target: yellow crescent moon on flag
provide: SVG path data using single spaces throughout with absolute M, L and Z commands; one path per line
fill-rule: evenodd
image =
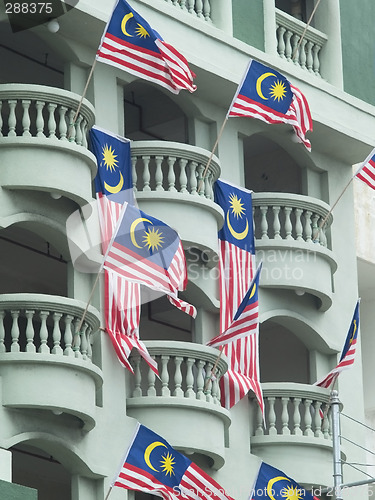
M 135 238 L 135 234 L 134 234 L 136 227 L 139 223 L 143 221 L 148 222 L 151 224 L 152 224 L 152 222 L 146 218 L 144 218 L 140 217 L 140 218 L 135 219 L 132 223 L 130 227 L 130 237 L 132 242 L 134 246 L 138 248 L 142 248 L 137 242 Z
M 253 297 L 256 291 L 257 287 L 256 283 L 255 282 L 252 288 L 252 290 L 249 297 L 249 300 Z
M 121 172 L 119 172 L 120 174 L 120 180 L 118 184 L 114 186 L 112 186 L 104 182 L 104 186 L 107 191 L 113 194 L 117 193 L 122 189 L 124 182 L 124 180 Z
M 156 469 L 155 469 L 151 463 L 150 459 L 150 455 L 153 450 L 157 447 L 160 446 L 167 447 L 166 445 L 160 442 L 156 441 L 156 442 L 151 443 L 146 449 L 144 453 L 144 457 L 145 461 L 148 466 L 148 467 L 157 472 L 160 472 Z
M 256 85 L 256 89 L 257 93 L 262 99 L 267 100 L 269 99 L 263 95 L 261 87 L 262 82 L 268 77 L 273 76 L 277 77 L 276 76 L 276 75 L 270 72 L 267 72 L 263 74 L 257 79 Z
M 269 481 L 267 485 L 267 494 L 271 500 L 275 500 L 274 496 L 272 494 L 272 488 L 275 483 L 281 480 L 286 480 L 290 482 L 290 480 L 286 477 L 280 476 L 276 476 L 278 477 L 275 477 L 270 480 Z
M 356 320 L 353 320 L 353 324 L 354 326 L 352 335 L 349 342 L 351 344 L 354 338 L 357 328 L 357 324 Z
M 130 37 L 134 36 L 130 34 L 126 31 L 126 25 L 129 19 L 133 17 L 133 13 L 129 12 L 131 13 L 126 14 L 123 18 L 121 24 L 121 29 L 124 34 L 129 37 Z
M 249 227 L 248 220 L 246 220 L 246 228 L 240 233 L 236 232 L 233 228 L 230 223 L 229 214 L 229 210 L 227 213 L 227 225 L 230 232 L 234 238 L 240 240 L 244 239 L 247 235 L 249 230 Z

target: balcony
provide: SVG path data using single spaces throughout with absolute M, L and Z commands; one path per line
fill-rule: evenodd
M 100 369 L 92 363 L 91 337 L 99 328 L 99 313 L 91 306 L 82 327 L 80 335 L 73 335 L 82 317 L 86 305 L 79 301 L 63 297 L 37 294 L 2 294 L 0 298 L 0 374 L 2 385 L 2 403 L 4 407 L 36 409 L 45 411 L 50 410 L 56 415 L 64 413 L 77 417 L 86 431 L 90 430 L 95 426 L 96 392 L 102 385 L 102 378 Z
M 53 193 L 55 197 L 64 196 L 81 205 L 88 203 L 92 199 L 91 182 L 96 173 L 96 164 L 94 156 L 87 149 L 87 132 L 94 122 L 93 108 L 88 101 L 84 100 L 74 126 L 70 126 L 80 103 L 80 96 L 65 90 L 38 85 L 2 84 L 0 88 L 0 160 L 2 165 L 12 165 L 12 168 L 0 168 L 0 185 L 7 190 L 25 189 Z
M 320 68 L 320 53 L 329 38 L 325 34 L 310 26 L 306 28 L 306 24 L 301 21 L 276 8 L 276 28 L 277 50 L 279 56 L 312 74 L 321 77 Z
M 227 363 L 224 357 L 220 359 L 217 366 L 216 378 L 212 381 L 206 378 L 210 374 L 218 355 L 218 350 L 202 345 L 175 341 L 145 341 L 150 354 L 158 361 L 160 379 L 159 381 L 140 356 L 131 355 L 131 361 L 136 375 L 129 381 L 132 385 L 127 393 L 131 395 L 127 400 L 127 414 L 167 438 L 175 447 L 191 455 L 199 455 L 205 458 L 206 465 L 218 469 L 224 465 L 224 455 L 227 430 L 230 424 L 229 412 L 220 406 L 220 393 L 219 384 L 220 378 L 227 369 Z
M 258 257 L 263 261 L 263 265 L 261 282 L 264 287 L 275 288 L 294 289 L 298 294 L 309 293 L 317 298 L 318 307 L 323 311 L 328 310 L 332 303 L 332 277 L 338 266 L 332 252 L 328 247 L 328 231 L 333 219 L 331 213 L 324 227 L 320 230 L 320 225 L 329 213 L 329 206 L 321 200 L 306 196 L 293 194 L 275 193 L 254 193 L 253 197 L 256 249 Z
M 136 197 L 141 209 L 164 221 L 178 231 L 185 247 L 191 245 L 199 248 L 212 256 L 217 254 L 218 228 L 222 226 L 223 220 L 222 210 L 213 202 L 213 184 L 218 179 L 221 170 L 218 159 L 214 156 L 211 162 L 206 176 L 202 182 L 203 174 L 211 153 L 201 148 L 185 144 L 163 141 L 137 141 L 132 144 L 131 149 L 133 168 L 133 181 Z
M 327 485 L 332 483 L 332 439 L 330 415 L 328 411 L 329 391 L 316 386 L 293 383 L 263 383 L 262 387 L 265 404 L 265 425 L 263 422 L 262 415 L 254 398 L 253 405 L 254 410 L 251 443 L 251 452 L 260 457 L 266 462 L 271 463 L 282 470 L 288 471 L 299 470 L 298 481 L 304 484 Z M 305 473 L 299 466 L 300 462 L 309 463 L 309 469 L 306 478 L 300 475 Z M 319 414 L 321 409 L 325 418 Z

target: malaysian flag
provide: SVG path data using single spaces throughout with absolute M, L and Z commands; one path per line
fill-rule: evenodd
M 280 73 L 254 60 L 250 60 L 247 70 L 238 88 L 227 115 L 229 117 L 251 117 L 259 119 L 269 124 L 282 123 L 286 123 L 292 125 L 297 136 L 310 152 L 311 150 L 311 142 L 304 137 L 308 131 L 313 129 L 311 116 L 308 104 L 305 96 Z
M 113 272 L 129 281 L 141 284 L 155 290 L 166 294 L 171 297 L 172 303 L 191 316 L 196 317 L 196 308 L 181 300 L 177 296 L 178 291 L 185 290 L 187 283 L 187 273 L 185 256 L 181 241 L 176 231 L 161 221 L 147 214 L 125 202 L 104 261 L 104 269 Z
M 361 180 L 367 184 L 367 185 L 373 189 L 375 189 L 375 148 L 362 164 L 356 172 L 355 177 Z
M 218 180 L 215 184 L 215 201 L 223 209 L 225 218 L 224 225 L 218 234 L 219 238 L 220 301 L 220 331 L 223 335 L 231 326 L 236 312 L 250 286 L 254 276 L 255 264 L 255 253 L 252 212 L 252 201 L 251 192 L 223 181 Z M 223 407 L 230 408 L 246 395 L 252 389 L 256 395 L 258 400 L 262 399 L 260 384 L 258 355 L 259 347 L 259 334 L 257 333 L 239 338 L 223 346 L 223 352 L 229 360 L 229 368 L 221 379 L 221 394 Z
M 98 170 L 95 180 L 103 253 L 106 254 L 111 239 L 121 213 L 122 206 L 125 201 L 134 202 L 132 182 L 130 152 L 130 142 L 126 139 L 94 126 L 90 131 L 90 147 L 97 160 Z M 121 364 L 132 372 L 134 372 L 128 360 L 132 347 L 136 348 L 154 372 L 158 374 L 157 362 L 150 356 L 145 346 L 139 339 L 139 328 L 141 301 L 139 284 L 126 281 L 125 279 L 105 270 L 104 275 L 104 310 L 106 329 L 119 360 Z
M 280 500 L 284 499 L 307 500 L 318 500 L 317 498 L 303 488 L 295 481 L 280 470 L 271 466 L 264 462 L 262 462 L 253 488 L 250 495 L 250 500 L 263 500 L 267 499 Z
M 321 387 L 328 388 L 335 383 L 337 378 L 342 371 L 351 367 L 354 363 L 356 348 L 358 334 L 359 324 L 359 301 L 358 299 L 355 309 L 346 340 L 338 365 L 332 370 L 325 377 L 318 381 L 313 384 Z
M 160 496 L 166 500 L 177 500 L 181 497 L 190 499 L 215 500 L 232 500 L 218 483 L 186 457 L 174 449 L 165 439 L 146 427 L 138 423 L 134 438 L 124 458 L 119 471 L 110 487 L 119 487 L 130 490 L 141 491 Z
M 262 264 L 260 264 L 251 282 L 249 289 L 241 303 L 234 317 L 231 325 L 225 332 L 210 340 L 207 344 L 212 347 L 216 347 L 227 344 L 251 334 L 256 333 L 259 329 L 259 315 L 258 298 L 259 278 Z
M 136 76 L 159 84 L 177 95 L 181 89 L 186 89 L 192 92 L 197 89 L 193 82 L 195 75 L 189 68 L 187 60 L 173 47 L 165 42 L 155 30 L 124 0 L 117 0 L 113 13 L 104 33 L 96 56 L 97 60 L 116 67 Z

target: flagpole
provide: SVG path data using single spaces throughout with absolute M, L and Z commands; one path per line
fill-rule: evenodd
M 223 351 L 224 345 L 221 345 L 219 354 L 211 370 L 211 372 L 210 376 L 206 377 L 203 392 L 205 392 L 208 388 L 209 383 L 212 379 L 212 378 L 215 374 L 219 361 L 221 358 Z
M 319 226 L 315 235 L 316 236 L 312 238 L 314 242 L 316 240 L 318 236 L 320 231 L 323 229 L 327 222 L 329 217 L 340 200 L 356 176 L 358 172 L 358 170 L 350 179 L 328 212 L 324 218 L 319 224 Z
M 113 487 L 113 485 L 111 485 L 107 493 L 107 495 L 106 495 L 104 500 L 107 500 L 109 497 L 112 491 Z
M 214 145 L 207 163 L 203 173 L 197 189 L 197 193 L 199 194 L 201 188 L 205 178 L 207 174 L 208 169 L 212 161 L 213 157 L 213 156 L 218 145 L 218 143 L 222 135 L 225 126 L 228 120 L 228 115 L 226 115 Z
M 301 45 L 303 39 L 311 22 L 314 15 L 321 0 L 318 0 L 307 22 L 303 32 L 299 41 L 292 55 L 292 61 L 294 61 L 295 56 Z
M 97 61 L 96 57 L 91 67 L 85 86 L 80 100 L 76 111 L 71 123 L 70 122 L 69 127 L 67 135 L 67 139 L 70 140 L 72 129 L 77 119 L 83 103 L 83 101 L 86 95 L 90 81 L 91 81 L 93 74 Z

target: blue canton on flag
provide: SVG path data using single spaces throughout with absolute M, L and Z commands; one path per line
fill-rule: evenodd
M 193 82 L 195 75 L 189 68 L 187 60 L 172 46 L 164 41 L 156 31 L 124 0 L 117 0 L 112 16 L 107 26 L 97 53 L 97 60 L 127 71 L 131 74 L 159 84 L 177 95 L 181 89 L 186 89 L 192 92 L 197 89 Z
M 166 293 L 171 303 L 193 317 L 196 317 L 196 309 L 191 305 L 177 297 L 177 292 L 185 289 L 187 284 L 187 273 L 185 256 L 182 244 L 177 232 L 163 222 L 147 214 L 125 202 L 112 240 L 105 257 L 104 268 L 117 274 L 132 282 L 138 283 L 160 292 Z
M 298 88 L 294 86 L 279 72 L 256 61 L 250 60 L 247 70 L 243 79 L 238 88 L 227 115 L 229 117 L 251 117 L 259 119 L 269 124 L 284 123 L 292 125 L 298 138 L 310 152 L 311 148 L 310 141 L 305 138 L 307 131 L 314 129 L 309 108 L 306 98 Z
M 224 224 L 218 234 L 220 240 L 225 241 L 253 254 L 255 250 L 252 213 L 252 199 L 250 191 L 234 186 L 227 182 L 217 180 L 214 187 L 215 202 L 224 210 Z
M 131 160 L 130 140 L 114 134 L 94 126 L 90 131 L 90 148 L 97 160 L 98 171 L 95 180 L 95 188 L 96 192 L 106 196 L 110 196 L 110 199 L 119 203 L 126 201 L 132 202 L 133 196 L 133 190 Z M 126 190 L 131 191 L 125 195 Z
M 271 110 L 284 115 L 288 110 L 292 101 L 293 97 L 289 81 L 279 72 L 253 60 L 243 81 L 239 93 L 243 98 L 252 100 L 262 104 L 263 108 Z
M 251 500 L 277 500 L 294 499 L 313 500 L 316 498 L 304 489 L 298 483 L 276 468 L 262 462 L 256 481 L 250 496 Z
M 138 424 L 135 436 L 117 476 L 113 482 L 112 486 L 155 494 L 162 497 L 166 500 L 175 500 L 180 497 L 195 500 L 199 499 L 206 500 L 234 500 L 226 494 L 221 486 L 196 465 L 176 450 L 163 438 L 143 425 Z

